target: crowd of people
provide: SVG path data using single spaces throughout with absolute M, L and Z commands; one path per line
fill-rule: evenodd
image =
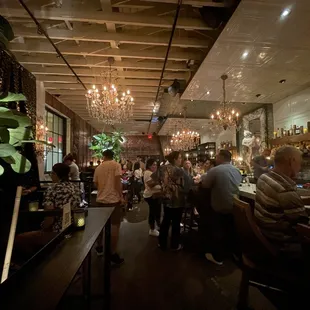
M 192 165 L 191 161 L 183 160 L 181 152 L 175 151 L 166 156 L 166 161 L 161 163 L 151 157 L 144 162 L 141 158 L 137 158 L 133 163 L 129 160 L 120 162 L 113 160 L 114 155 L 112 150 L 105 150 L 103 154 L 103 160 L 95 167 L 91 164 L 87 170 L 93 172 L 93 181 L 97 190 L 96 203 L 98 207 L 114 206 L 114 211 L 111 218 L 112 226 L 112 262 L 118 265 L 124 262 L 117 251 L 120 225 L 122 220 L 124 207 L 144 201 L 148 204 L 149 210 L 148 222 L 149 226 L 149 236 L 158 237 L 158 246 L 165 251 L 169 247 L 175 251 L 182 249 L 181 234 L 181 221 L 184 210 L 189 203 L 193 206 L 200 219 L 199 223 L 201 231 L 206 238 L 201 247 L 206 259 L 218 265 L 222 265 L 224 258 L 228 251 L 238 253 L 238 247 L 234 238 L 233 203 L 233 196 L 238 194 L 242 178 L 240 170 L 231 163 L 231 153 L 226 150 L 219 150 L 215 160 L 211 159 Z M 271 166 L 266 160 L 269 150 L 265 150 L 259 158 L 254 158 L 255 180 L 257 184 L 254 217 L 263 235 L 286 257 L 302 258 L 302 252 L 295 227 L 297 223 L 308 223 L 309 219 L 304 204 L 297 191 L 294 181 L 301 166 L 301 154 L 299 150 L 291 146 L 286 146 L 277 150 Z M 80 207 L 83 199 L 80 187 L 70 181 L 80 180 L 78 167 L 73 158 L 70 154 L 64 158 L 64 162 L 53 166 L 51 176 L 54 183 L 44 193 L 43 206 L 47 209 L 57 208 L 70 201 L 72 209 Z M 61 228 L 61 218 L 47 219 L 42 223 L 42 230 L 58 232 Z M 97 241 L 96 251 L 98 255 L 103 255 L 102 234 Z M 129 189 L 124 191 L 124 181 L 127 177 L 133 185 Z M 194 191 L 196 198 L 190 202 L 189 198 Z M 168 236 L 171 227 L 171 234 L 170 243 Z M 132 195 L 123 195 L 129 191 Z

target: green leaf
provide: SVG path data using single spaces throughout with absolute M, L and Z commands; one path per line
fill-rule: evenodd
M 3 157 L 2 159 L 9 164 L 14 164 L 15 162 L 14 158 L 11 156 L 7 156 L 9 157 Z
M 19 124 L 17 120 L 13 119 L 0 117 L 0 121 L 1 127 L 11 128 L 15 128 L 19 127 Z
M 3 127 L 0 127 L 0 142 L 5 143 L 9 143 L 10 135 L 10 134 L 7 128 Z
M 0 164 L 0 176 L 4 173 L 4 169 Z
M 1 143 L 0 146 L 0 157 L 7 157 L 12 155 L 17 152 L 15 148 L 15 147 L 8 143 Z
M 0 108 L 0 114 L 2 112 L 6 112 L 11 111 L 7 108 L 2 106 Z
M 20 173 L 25 173 L 29 171 L 31 167 L 31 164 L 29 160 L 28 160 L 23 156 L 20 153 L 16 152 L 16 153 L 12 155 L 12 156 L 15 161 L 15 163 L 10 165 L 15 172 Z
M 26 97 L 23 94 L 19 93 L 14 93 L 8 92 L 8 94 L 5 98 L 1 99 L 0 98 L 0 102 L 5 102 L 22 101 L 26 101 Z
M 31 135 L 31 121 L 28 117 L 28 116 L 22 113 L 4 108 L 2 107 L 0 110 L 0 118 L 3 122 L 6 118 L 8 122 L 12 122 L 12 120 L 18 122 L 18 127 L 14 128 L 9 128 L 10 136 L 10 144 L 15 145 L 15 144 L 20 145 L 20 140 L 30 139 Z

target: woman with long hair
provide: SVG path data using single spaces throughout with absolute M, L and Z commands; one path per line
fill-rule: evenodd
M 157 169 L 157 164 L 155 159 L 151 158 L 147 160 L 146 166 L 146 170 L 143 177 L 145 186 L 145 189 L 143 194 L 144 200 L 148 203 L 149 207 L 149 215 L 148 220 L 150 228 L 149 233 L 150 236 L 154 236 L 159 237 L 159 231 L 155 228 L 155 222 L 159 228 L 160 227 L 161 209 L 161 199 L 160 194 L 161 190 L 161 186 L 159 185 L 152 187 L 149 186 L 147 182 L 151 180 L 151 176 Z
M 170 226 L 172 227 L 171 240 L 170 246 L 172 250 L 179 250 L 183 248 L 180 242 L 180 225 L 182 217 L 183 209 L 185 205 L 185 195 L 189 192 L 191 181 L 190 179 L 181 168 L 182 160 L 181 152 L 174 151 L 166 157 L 168 163 L 160 167 L 158 173 L 152 175 L 152 180 L 148 182 L 148 186 L 160 185 L 162 186 L 164 214 L 160 228 L 159 241 L 159 247 L 163 249 L 167 248 L 168 233 Z
M 187 160 L 185 160 L 183 165 L 183 169 L 184 171 L 188 176 L 193 178 L 196 175 L 192 167 L 191 161 Z

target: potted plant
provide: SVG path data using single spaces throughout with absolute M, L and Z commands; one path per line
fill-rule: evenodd
M 31 167 L 31 163 L 21 154 L 22 148 L 25 143 L 39 143 L 51 145 L 44 141 L 38 140 L 34 140 L 32 136 L 32 126 L 30 118 L 26 115 L 22 113 L 0 106 L 0 158 L 7 163 L 10 164 L 13 170 L 18 173 L 25 173 L 29 171 Z M 0 175 L 2 175 L 4 171 L 4 167 L 0 163 Z
M 105 150 L 109 149 L 113 151 L 114 153 L 115 160 L 118 161 L 120 160 L 120 155 L 122 151 L 122 144 L 124 141 L 123 135 L 121 132 L 117 131 L 110 134 L 101 133 L 96 135 L 92 136 L 92 141 L 89 148 L 94 152 L 94 157 L 100 159 L 104 156 L 102 154 Z

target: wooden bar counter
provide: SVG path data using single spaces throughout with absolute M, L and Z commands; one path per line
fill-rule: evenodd
M 86 220 L 86 226 L 84 230 L 76 231 L 73 232 L 71 238 L 62 240 L 58 246 L 48 255 L 42 261 L 39 265 L 18 280 L 18 274 L 12 276 L 14 280 L 10 278 L 0 285 L 0 309 L 16 309 L 49 310 L 55 309 L 78 271 L 83 264 L 86 259 L 87 261 L 88 269 L 87 273 L 89 277 L 86 282 L 86 290 L 90 296 L 90 252 L 98 237 L 100 232 L 105 228 L 105 260 L 103 280 L 104 280 L 104 290 L 103 295 L 109 299 L 110 285 L 110 233 L 111 227 L 110 216 L 115 208 L 89 208 Z

